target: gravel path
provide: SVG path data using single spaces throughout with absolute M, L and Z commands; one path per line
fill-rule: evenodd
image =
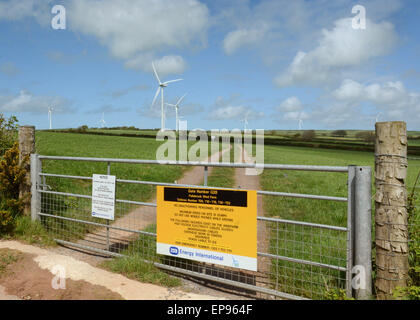
M 260 178 L 255 169 L 246 169 L 240 168 L 235 170 L 235 187 L 239 189 L 254 190 L 261 190 Z M 256 278 L 256 286 L 268 286 L 270 279 L 267 278 L 270 271 L 270 264 L 271 262 L 269 258 L 258 256 L 258 274 Z M 257 250 L 260 252 L 269 252 L 269 231 L 267 225 L 264 221 L 258 221 L 257 226 Z M 265 214 L 262 195 L 257 195 L 257 212 L 258 216 L 265 216 Z M 240 149 L 241 149 L 240 153 L 241 157 L 240 162 L 253 163 L 251 158 L 246 151 L 241 145 Z
M 25 290 L 25 297 L 44 297 L 55 298 L 50 292 L 55 292 L 58 297 L 73 297 L 70 293 L 72 289 L 67 290 L 52 290 L 51 283 L 54 276 L 54 269 L 58 266 L 65 269 L 65 278 L 70 282 L 78 282 L 73 289 L 80 291 L 80 287 L 81 283 L 85 283 L 86 290 L 81 292 L 89 295 L 95 299 L 96 296 L 103 294 L 104 290 L 111 292 L 108 296 L 111 299 L 118 297 L 129 300 L 175 300 L 179 299 L 194 300 L 217 300 L 222 298 L 203 294 L 198 294 L 182 291 L 178 289 L 170 289 L 156 285 L 144 283 L 129 279 L 119 274 L 114 273 L 95 267 L 88 263 L 76 259 L 70 256 L 58 254 L 52 250 L 45 249 L 30 245 L 23 244 L 17 241 L 0 241 L 0 249 L 15 250 L 31 256 L 31 261 L 24 261 L 20 264 L 16 264 L 21 267 L 13 270 L 12 275 L 5 280 L 2 278 L 2 284 L 9 290 L 15 290 L 19 292 Z M 16 298 L 18 296 L 6 294 L 4 287 L 0 287 L 0 297 L 8 299 Z M 43 272 L 36 272 L 36 268 L 40 269 Z M 38 285 L 43 282 L 42 286 Z

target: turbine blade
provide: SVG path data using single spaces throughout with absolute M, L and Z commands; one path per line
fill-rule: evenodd
M 159 86 L 155 94 L 152 104 L 153 107 L 155 103 L 158 95 L 159 95 L 161 87 Z
M 184 79 L 174 79 L 176 80 L 172 80 L 164 82 L 163 84 L 165 84 L 165 85 L 170 83 L 180 81 Z
M 184 94 L 178 101 L 176 104 L 177 107 L 184 98 L 187 94 Z
M 159 83 L 160 85 L 161 83 L 161 82 L 156 70 L 153 62 L 152 61 L 152 65 L 155 76 Z

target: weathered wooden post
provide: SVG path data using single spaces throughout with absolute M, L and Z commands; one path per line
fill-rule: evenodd
M 25 164 L 25 168 L 27 172 L 24 182 L 21 184 L 20 188 L 19 197 L 24 200 L 24 215 L 31 215 L 31 202 L 29 195 L 30 195 L 31 187 L 30 162 L 29 158 L 31 154 L 35 152 L 35 126 L 20 126 L 18 134 L 19 142 L 19 160 L 21 165 L 26 156 L 27 160 Z
M 407 173 L 407 138 L 405 122 L 380 122 L 375 125 L 376 132 L 375 151 L 375 184 L 376 188 L 375 203 L 375 228 L 376 262 L 377 275 L 375 286 L 378 299 L 392 299 L 392 292 L 397 286 L 405 287 L 407 283 L 408 271 L 408 253 L 407 196 L 405 181 Z

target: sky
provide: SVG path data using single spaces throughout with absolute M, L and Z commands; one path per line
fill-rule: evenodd
M 35 125 L 38 130 L 49 128 L 48 108 L 53 107 L 52 128 L 66 128 L 82 126 L 99 127 L 102 115 L 107 126 L 133 126 L 141 128 L 160 128 L 161 107 L 160 98 L 152 105 L 158 85 L 151 66 L 153 62 L 162 81 L 182 78 L 183 80 L 169 84 L 164 93 L 165 102 L 173 103 L 187 93 L 179 108 L 181 119 L 188 121 L 188 128 L 217 129 L 243 128 L 245 116 L 252 129 L 341 129 L 374 129 L 374 121 L 406 121 L 408 130 L 420 130 L 420 2 L 415 0 L 328 1 L 324 0 L 264 0 L 258 1 L 236 0 L 62 0 L 0 0 L 0 114 L 17 116 L 21 125 Z M 175 129 L 174 107 L 166 106 L 166 128 Z M 52 10 L 58 4 L 60 11 Z

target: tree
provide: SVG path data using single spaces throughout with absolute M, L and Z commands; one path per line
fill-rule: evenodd
M 30 157 L 26 156 L 20 163 L 19 156 L 19 149 L 18 142 L 14 142 L 13 147 L 6 151 L 3 158 L 0 162 L 0 234 L 10 231 L 13 227 L 16 217 L 22 214 L 25 200 L 24 198 L 19 198 L 20 185 L 24 182 L 27 171 L 25 167 Z
M 334 137 L 343 137 L 347 136 L 347 132 L 344 130 L 336 130 L 334 131 L 330 134 Z
M 315 130 L 305 130 L 302 134 L 302 139 L 305 140 L 312 140 L 316 137 L 316 133 Z
M 373 132 L 369 131 L 363 131 L 361 132 L 357 132 L 355 135 L 356 138 L 362 140 L 366 142 L 372 143 L 375 142 L 375 134 Z
M 12 116 L 8 119 L 5 118 L 3 114 L 0 113 L 0 157 L 4 155 L 5 152 L 13 146 L 13 144 L 17 139 L 18 121 L 16 117 Z

